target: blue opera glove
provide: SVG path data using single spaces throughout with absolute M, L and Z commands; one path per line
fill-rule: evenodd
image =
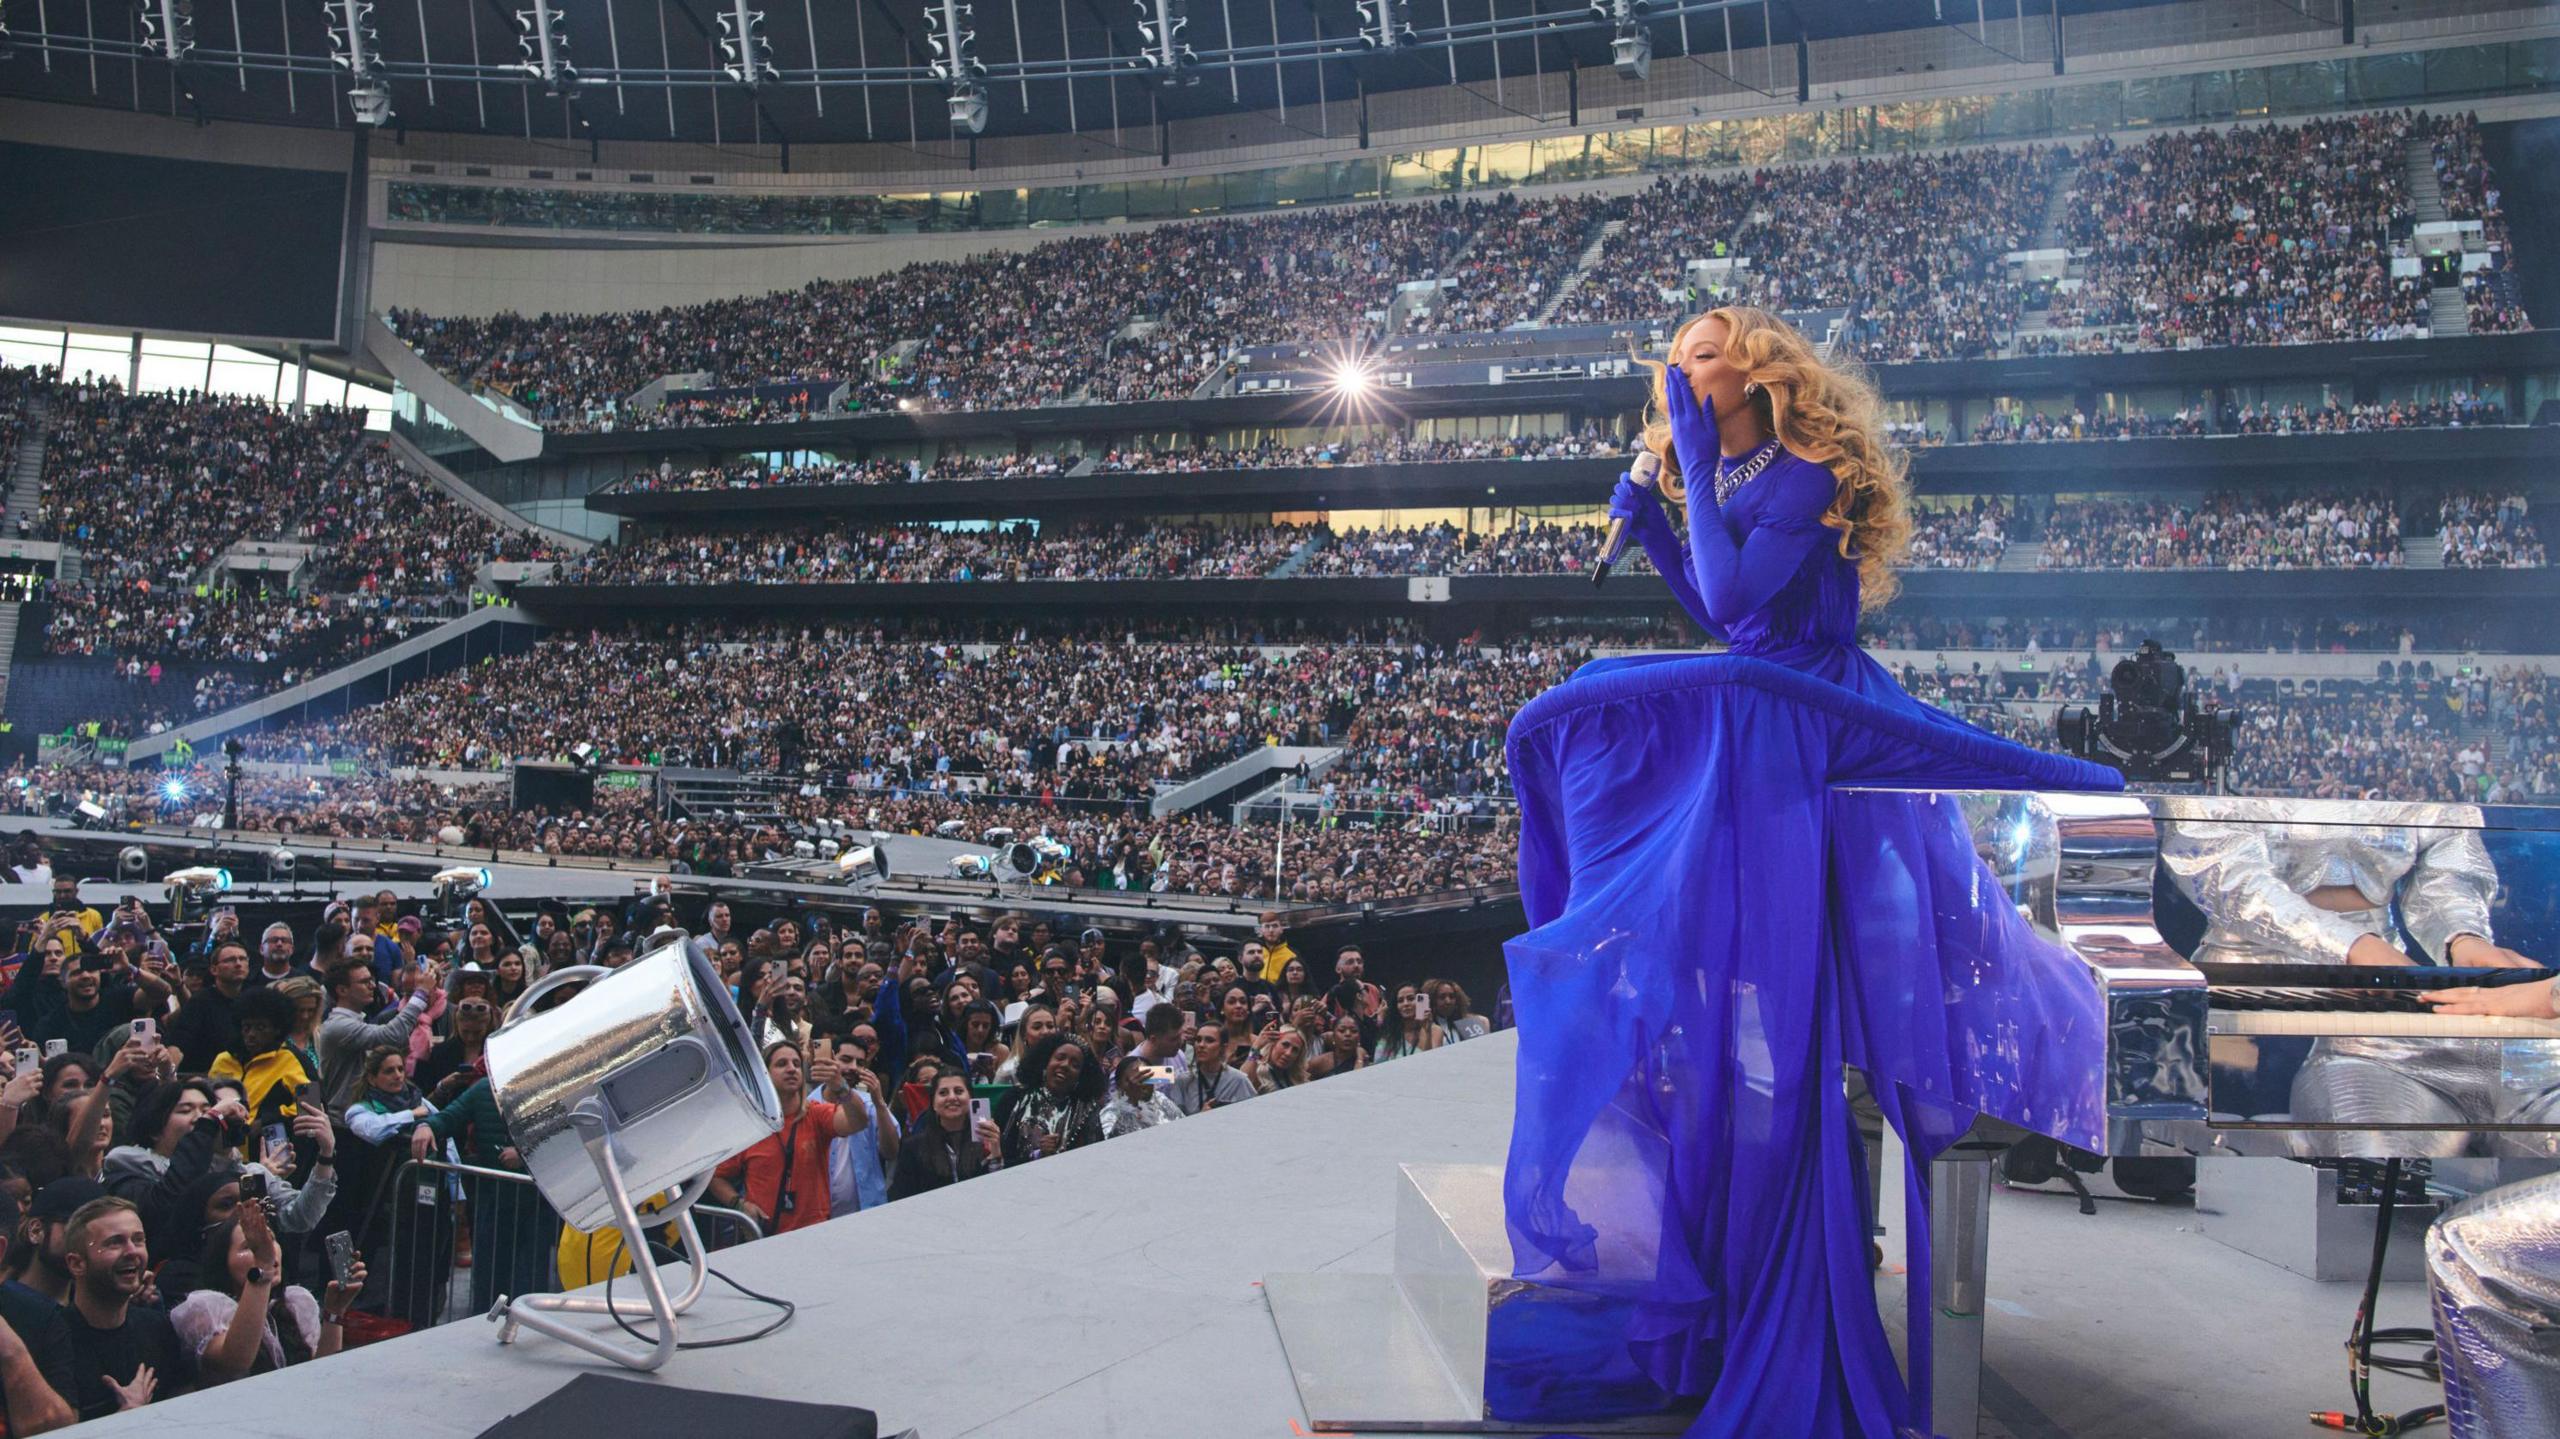
M 1687 378 L 1675 365 L 1666 373 L 1664 389 L 1665 408 L 1688 502 L 1694 514 L 1702 505 L 1711 510 L 1719 508 L 1715 495 L 1716 470 L 1720 457 L 1720 434 L 1714 417 L 1698 402 Z
M 1621 474 L 1610 496 L 1607 513 L 1611 520 L 1627 520 L 1632 531 L 1665 521 L 1659 493 L 1655 486 L 1637 483 L 1630 470 Z

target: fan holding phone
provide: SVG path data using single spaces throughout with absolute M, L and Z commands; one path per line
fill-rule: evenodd
M 343 1317 L 363 1288 L 365 1269 L 344 1232 L 329 1237 L 332 1278 L 318 1300 L 305 1287 L 284 1284 L 282 1250 L 263 1203 L 249 1202 L 244 1181 L 244 1198 L 232 1218 L 208 1230 L 200 1261 L 200 1285 L 169 1313 L 180 1340 L 196 1356 L 201 1383 L 208 1386 L 335 1354 L 344 1346 Z

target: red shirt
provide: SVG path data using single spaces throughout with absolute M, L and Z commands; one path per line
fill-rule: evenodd
M 828 1150 L 835 1137 L 836 1105 L 811 1099 L 777 1131 L 720 1166 L 718 1174 L 768 1217 L 767 1233 L 787 1232 L 829 1219 Z M 794 1201 L 790 1212 L 784 1213 L 780 1201 L 787 1145 L 796 1146 L 796 1157 L 788 1157 Z

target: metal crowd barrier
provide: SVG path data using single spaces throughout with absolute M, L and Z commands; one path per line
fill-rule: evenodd
M 562 1223 L 525 1173 L 436 1160 L 408 1159 L 395 1169 L 363 1223 L 358 1242 L 370 1274 L 360 1307 L 418 1330 L 487 1313 L 498 1297 L 581 1287 L 604 1279 L 604 1260 L 618 1248 L 618 1237 L 596 1252 L 593 1272 L 562 1275 Z M 763 1238 L 759 1224 L 741 1211 L 703 1204 L 692 1210 L 706 1243 L 715 1250 Z M 467 1215 L 472 1256 L 465 1298 L 456 1296 L 455 1241 Z

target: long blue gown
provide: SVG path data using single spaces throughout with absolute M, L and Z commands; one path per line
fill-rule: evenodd
M 1703 1403 L 1690 1436 L 1781 1439 L 1908 1435 L 1927 1429 L 1925 1324 L 1914 1330 L 1911 1383 L 1899 1374 L 1874 1299 L 1863 1158 L 1842 1084 L 1843 1065 L 1859 1066 L 1914 1157 L 1905 1181 L 1910 1213 L 1926 1213 L 1921 1163 L 1963 1130 L 1992 1091 L 2049 1106 L 2049 1133 L 2092 1133 L 2101 1116 L 2102 1015 L 2050 946 L 2033 941 L 1950 806 L 1927 804 L 1838 824 L 1835 785 L 2113 790 L 2113 771 L 2012 744 L 1909 697 L 1855 641 L 1860 582 L 1820 517 L 1834 493 L 1829 470 L 1785 455 L 1720 508 L 1691 485 L 1691 555 L 1655 508 L 1635 532 L 1690 614 L 1730 644 L 1729 654 L 1598 660 L 1524 707 L 1509 727 L 1508 760 L 1523 812 L 1519 871 L 1530 929 L 1506 948 L 1521 1043 L 1505 1199 L 1516 1277 L 1533 1287 L 1492 1311 L 1486 1392 L 1497 1418 L 1559 1426 Z M 1910 1283 L 1918 1311 L 1928 1289 L 1925 1230 L 1912 1233 Z

